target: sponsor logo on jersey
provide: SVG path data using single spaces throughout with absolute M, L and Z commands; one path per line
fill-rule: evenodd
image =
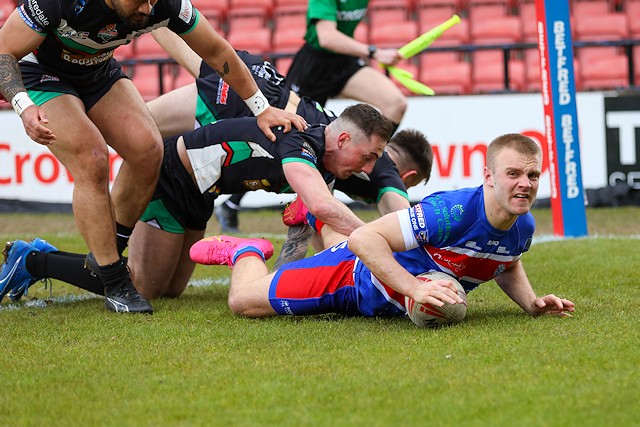
M 113 54 L 112 50 L 94 55 L 85 55 L 81 54 L 73 53 L 65 49 L 63 49 L 61 54 L 61 58 L 66 61 L 75 64 L 79 65 L 90 66 L 100 64 L 112 58 Z
M 257 180 L 258 179 L 254 180 L 245 180 L 243 181 L 243 185 L 248 189 L 253 191 L 261 189 L 268 191 L 271 189 L 271 184 L 267 179 L 263 179 Z
M 99 30 L 97 36 L 103 41 L 101 42 L 105 43 L 116 37 L 117 37 L 118 33 L 117 28 L 116 29 L 117 24 L 110 24 Z
M 220 79 L 218 85 L 218 87 L 216 99 L 216 103 L 220 105 L 226 105 L 228 100 L 229 85 L 224 81 L 225 80 Z
M 194 13 L 192 5 L 190 1 L 188 0 L 182 0 L 181 9 L 179 14 L 179 18 L 183 21 L 188 24 L 192 23 L 194 17 Z
M 302 145 L 301 155 L 304 157 L 310 158 L 313 162 L 313 163 L 317 163 L 317 156 L 314 149 L 313 149 L 309 143 L 305 141 Z
M 451 209 L 451 214 L 454 220 L 457 221 L 461 221 L 464 215 L 464 207 L 460 204 L 455 204 Z
M 337 21 L 358 21 L 362 20 L 366 13 L 367 9 L 363 8 L 364 9 L 358 9 L 347 11 L 337 11 Z
M 473 241 L 468 241 L 465 243 L 465 247 L 470 248 L 477 251 L 481 251 L 483 249 L 479 246 L 478 246 L 477 242 Z
M 494 272 L 494 277 L 495 277 L 501 274 L 506 270 L 505 265 L 501 264 L 500 264 L 496 270 Z
M 532 243 L 532 238 L 528 238 L 525 243 L 523 250 L 523 252 L 525 252 L 529 250 Z
M 504 246 L 499 246 L 497 250 L 496 249 L 496 253 L 501 254 L 509 254 L 510 251 Z
M 56 82 L 60 81 L 59 77 L 43 74 L 40 79 L 40 83 L 55 81 Z
M 18 11 L 19 15 L 26 24 L 35 31 L 42 33 L 45 29 L 40 26 L 36 25 L 36 24 L 25 11 L 25 6 L 23 3 L 18 9 Z
M 49 21 L 40 7 L 37 0 L 29 0 L 26 4 L 29 11 L 31 15 L 37 24 L 39 24 L 43 27 L 47 27 L 49 25 Z
M 79 32 L 73 29 L 68 29 L 70 30 L 63 31 L 59 33 L 60 37 L 65 38 L 67 38 L 79 40 L 84 40 L 88 38 L 89 36 L 89 32 Z

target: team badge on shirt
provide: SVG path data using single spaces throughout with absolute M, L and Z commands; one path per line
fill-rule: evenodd
M 116 28 L 117 24 L 110 24 L 99 30 L 97 36 L 103 41 L 101 42 L 105 43 L 118 36 L 118 32 Z

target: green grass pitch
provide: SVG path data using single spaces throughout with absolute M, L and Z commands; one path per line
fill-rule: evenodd
M 407 319 L 367 319 L 334 315 L 250 320 L 232 315 L 226 304 L 229 268 L 198 266 L 192 284 L 181 298 L 154 301 L 154 316 L 117 315 L 106 311 L 102 299 L 57 282 L 51 291 L 39 283 L 33 286 L 26 301 L 14 305 L 5 300 L 0 306 L 1 343 L 0 360 L 0 425 L 5 426 L 512 426 L 640 426 L 639 346 L 640 278 L 638 251 L 640 244 L 639 208 L 588 210 L 590 238 L 562 240 L 541 238 L 552 233 L 549 210 L 534 210 L 540 232 L 530 251 L 522 259 L 537 294 L 554 293 L 577 303 L 573 318 L 527 317 L 492 281 L 470 293 L 467 319 L 461 324 L 437 330 L 418 329 Z M 84 251 L 84 244 L 68 215 L 1 215 L 0 236 L 3 240 L 40 236 L 68 251 Z M 241 225 L 250 234 L 268 233 L 278 249 L 285 232 L 275 211 L 242 212 Z M 370 220 L 374 212 L 360 213 Z M 217 232 L 213 222 L 208 234 Z

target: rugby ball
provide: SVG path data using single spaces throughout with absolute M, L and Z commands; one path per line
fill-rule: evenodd
M 427 281 L 446 279 L 452 280 L 457 288 L 459 296 L 463 299 L 462 303 L 453 304 L 445 303 L 444 306 L 440 307 L 429 304 L 423 304 L 415 302 L 412 298 L 405 296 L 405 306 L 408 316 L 414 324 L 420 327 L 433 328 L 437 328 L 445 325 L 462 322 L 466 316 L 467 308 L 467 303 L 466 294 L 461 284 L 453 277 L 441 272 L 433 272 L 421 273 L 416 277 L 420 280 Z

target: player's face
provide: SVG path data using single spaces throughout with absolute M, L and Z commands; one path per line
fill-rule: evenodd
M 501 212 L 495 212 L 504 218 L 513 217 L 525 214 L 529 211 L 536 197 L 539 185 L 539 179 L 541 172 L 541 161 L 540 156 L 531 156 L 520 153 L 512 149 L 507 148 L 502 150 L 497 156 L 496 161 L 495 171 L 485 170 L 485 180 L 491 189 L 496 203 Z
M 111 0 L 112 5 L 119 18 L 125 22 L 126 24 L 134 29 L 139 29 L 144 28 L 147 24 L 152 10 L 158 0 Z
M 328 171 L 335 175 L 339 179 L 345 179 L 354 173 L 364 172 L 368 174 L 372 172 L 375 163 L 382 154 L 387 142 L 378 136 L 373 135 L 368 139 L 343 132 L 340 136 L 339 149 L 335 154 L 325 158 L 323 162 Z

